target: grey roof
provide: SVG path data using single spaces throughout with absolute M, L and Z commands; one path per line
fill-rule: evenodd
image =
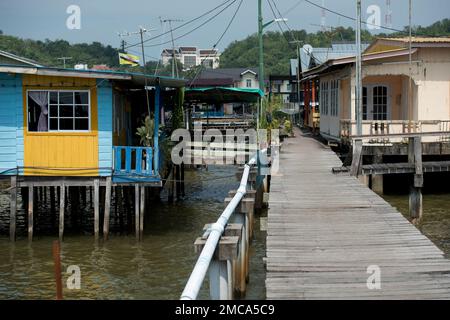
M 313 48 L 312 52 L 307 53 L 303 50 L 301 50 L 302 66 L 303 72 L 313 67 L 321 64 L 326 62 L 327 60 L 356 55 L 356 50 L 357 48 L 355 43 L 332 43 L 331 47 L 325 48 L 323 47 Z M 364 51 L 369 45 L 369 43 L 362 43 L 361 50 Z M 305 61 L 305 64 L 302 62 Z
M 258 74 L 258 68 L 256 67 L 251 67 L 249 68 L 226 68 L 210 69 L 206 69 L 202 70 L 202 71 L 198 77 L 200 79 L 217 79 L 224 78 L 233 79 L 233 81 L 239 81 L 241 78 L 241 74 L 246 71 L 249 70 L 257 74 Z
M 43 67 L 43 65 L 38 64 L 36 61 L 16 55 L 9 52 L 4 51 L 0 50 L 0 63 L 4 64 L 17 65 L 22 65 L 38 67 Z

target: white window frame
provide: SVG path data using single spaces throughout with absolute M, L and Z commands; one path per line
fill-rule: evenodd
M 248 79 L 250 78 L 246 79 L 246 87 L 248 88 L 252 88 L 252 79 Z
M 391 89 L 389 85 L 390 84 L 382 83 L 375 83 L 371 84 L 364 85 L 362 86 L 367 88 L 367 120 L 372 121 L 388 121 L 392 119 L 392 114 L 391 93 Z M 374 120 L 373 117 L 373 88 L 379 86 L 386 87 L 387 89 L 386 94 L 387 98 L 386 101 L 387 105 L 386 112 L 386 120 Z
M 48 110 L 47 123 L 48 127 L 48 131 L 44 132 L 53 132 L 68 133 L 75 132 L 86 133 L 91 132 L 91 119 L 92 121 L 91 115 L 91 97 L 90 90 L 83 89 L 79 90 L 73 89 L 60 89 L 62 90 L 54 89 L 26 89 L 26 98 L 27 120 L 27 129 L 29 133 L 45 133 L 38 131 L 29 131 L 29 114 L 28 110 L 29 106 L 29 92 L 39 92 L 44 91 L 48 92 L 48 102 L 47 106 Z M 50 130 L 50 92 L 73 92 L 71 93 L 80 92 L 86 92 L 88 95 L 88 104 L 87 102 L 88 108 L 88 130 Z M 73 107 L 75 108 L 75 101 L 73 101 Z M 60 105 L 58 100 L 58 111 Z M 74 110 L 74 120 L 75 118 L 75 110 Z M 58 122 L 60 118 L 58 113 Z

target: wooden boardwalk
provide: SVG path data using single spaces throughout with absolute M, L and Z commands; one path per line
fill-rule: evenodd
M 272 176 L 267 229 L 267 266 L 266 293 L 268 299 L 450 299 L 450 262 L 436 246 L 394 208 L 355 178 L 348 175 L 334 175 L 331 168 L 341 166 L 340 160 L 329 148 L 297 131 L 297 138 L 286 139 L 280 154 L 280 169 L 278 174 Z M 367 280 L 370 275 L 367 271 L 369 265 L 379 266 L 381 273 L 381 289 L 368 289 Z

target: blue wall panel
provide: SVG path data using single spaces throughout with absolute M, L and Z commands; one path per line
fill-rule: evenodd
M 98 90 L 97 88 L 98 106 L 98 150 L 99 168 L 112 168 L 112 126 L 113 92 L 112 87 L 110 82 L 105 80 L 97 80 Z M 102 176 L 106 176 L 111 174 L 111 169 L 107 170 L 99 170 L 99 174 Z
M 22 79 L 21 75 L 14 74 L 0 73 L 0 172 L 4 172 L 5 170 L 14 169 L 18 166 L 23 166 L 23 156 L 24 152 L 23 137 L 23 107 L 22 84 Z M 13 170 L 8 173 L 14 173 L 14 170 Z

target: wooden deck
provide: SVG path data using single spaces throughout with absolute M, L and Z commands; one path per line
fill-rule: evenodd
M 334 175 L 331 168 L 341 166 L 340 160 L 329 148 L 297 131 L 296 138 L 286 139 L 280 155 L 280 174 L 272 176 L 267 229 L 267 273 L 266 286 L 268 299 L 450 299 L 450 262 L 436 246 L 394 208 L 356 179 L 348 175 Z M 370 275 L 367 271 L 369 265 L 378 265 L 381 272 L 381 289 L 368 289 L 367 280 Z

